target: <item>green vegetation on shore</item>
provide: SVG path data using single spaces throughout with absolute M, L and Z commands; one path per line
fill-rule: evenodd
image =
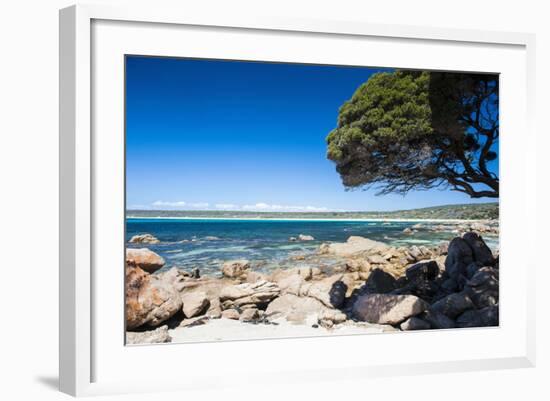
M 497 202 L 491 203 L 451 205 L 447 205 L 407 210 L 376 212 L 367 211 L 363 212 L 265 212 L 239 211 L 207 211 L 185 210 L 127 210 L 127 217 L 145 218 L 160 217 L 174 217 L 181 218 L 185 217 L 198 218 L 264 218 L 305 219 L 309 218 L 314 219 L 370 219 L 440 219 L 477 220 L 499 219 L 499 206 Z

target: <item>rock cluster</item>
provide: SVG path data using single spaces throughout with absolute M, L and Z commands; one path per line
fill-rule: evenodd
M 343 325 L 381 325 L 389 330 L 414 330 L 490 326 L 498 326 L 499 279 L 498 260 L 477 233 L 469 232 L 460 237 L 454 238 L 450 243 L 435 247 L 414 246 L 408 247 L 392 247 L 386 244 L 360 237 L 350 237 L 346 243 L 321 244 L 318 255 L 301 259 L 305 262 L 319 262 L 317 266 L 308 265 L 298 268 L 273 270 L 270 274 L 254 271 L 247 260 L 228 261 L 222 264 L 219 277 L 202 277 L 189 274 L 175 268 L 152 274 L 143 267 L 148 265 L 134 255 L 127 255 L 126 288 L 127 329 L 141 330 L 167 324 L 171 327 L 189 328 L 218 318 L 239 320 L 245 324 L 276 324 L 282 319 L 292 323 L 329 329 Z M 319 269 L 320 262 L 327 257 L 337 257 L 344 261 L 339 272 Z
M 134 235 L 129 241 L 129 243 L 154 244 L 156 244 L 161 243 L 159 239 L 150 234 L 146 233 L 147 234 Z

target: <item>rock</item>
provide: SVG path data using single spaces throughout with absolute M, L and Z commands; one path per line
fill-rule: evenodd
M 213 241 L 220 240 L 220 238 L 215 236 L 206 236 L 202 239 L 209 241 Z
M 312 279 L 313 273 L 313 272 L 311 267 L 299 267 L 298 269 L 298 273 L 304 280 L 308 280 Z
M 205 313 L 210 306 L 210 302 L 204 292 L 197 292 L 186 293 L 182 294 L 181 298 L 183 303 L 183 312 L 186 318 L 190 318 L 198 316 Z
M 257 320 L 260 316 L 259 315 L 258 309 L 254 308 L 248 308 L 250 309 L 245 309 L 241 314 L 239 320 L 245 322 L 249 322 Z
M 343 275 L 339 274 L 334 275 L 321 280 L 310 283 L 303 283 L 300 289 L 300 295 L 315 298 L 327 306 L 333 308 L 339 308 L 343 305 L 345 298 L 347 289 L 347 285 L 341 281 Z
M 157 238 L 150 234 L 145 233 L 147 234 L 135 235 L 131 238 L 129 242 L 133 243 L 156 244 L 161 242 Z
M 232 278 L 238 278 L 245 274 L 245 273 L 250 267 L 250 262 L 247 260 L 234 260 L 223 263 L 222 268 L 222 273 L 225 277 Z
M 424 330 L 429 329 L 431 328 L 430 324 L 426 321 L 415 316 L 413 316 L 404 321 L 400 326 L 400 329 L 404 331 L 417 330 Z
M 414 245 L 408 249 L 408 253 L 412 256 L 415 261 L 418 260 L 420 260 L 422 256 L 422 253 L 418 246 Z
M 344 257 L 348 257 L 367 252 L 371 252 L 375 251 L 380 252 L 384 252 L 390 247 L 382 242 L 375 241 L 359 236 L 350 236 L 346 243 L 334 243 L 321 245 L 320 253 L 326 253 Z
M 445 261 L 445 270 L 450 277 L 456 280 L 461 276 L 465 276 L 467 266 L 474 261 L 473 252 L 468 243 L 462 238 L 456 237 L 449 244 L 447 257 Z
M 483 267 L 477 271 L 471 279 L 467 281 L 464 287 L 464 291 L 471 299 L 477 308 L 482 308 L 495 305 L 499 302 L 499 277 L 498 270 L 491 267 Z
M 439 267 L 436 261 L 429 261 L 427 262 L 421 262 L 411 266 L 412 267 L 407 268 L 405 273 L 408 280 L 414 281 L 419 280 L 434 280 L 439 274 Z
M 242 284 L 223 287 L 220 293 L 220 300 L 223 309 L 227 309 L 237 307 L 242 308 L 248 306 L 263 307 L 280 294 L 280 289 L 277 284 L 263 280 L 253 283 L 244 283 Z
M 157 273 L 157 277 L 166 282 L 172 284 L 176 291 L 180 292 L 184 289 L 186 278 L 189 276 L 184 272 L 174 267 L 169 270 L 161 273 Z
M 478 310 L 469 310 L 465 312 L 456 319 L 456 326 L 461 328 L 474 327 L 480 327 L 499 326 L 499 313 L 498 304 L 493 306 L 489 306 Z
M 299 234 L 298 239 L 301 241 L 313 241 L 314 239 L 314 237 L 310 235 Z
M 167 343 L 171 342 L 171 338 L 168 332 L 168 326 L 164 325 L 153 330 L 140 332 L 126 332 L 126 344 L 146 344 L 163 343 Z
M 375 268 L 370 274 L 367 280 L 363 286 L 359 289 L 361 295 L 370 294 L 383 294 L 388 293 L 392 291 L 396 288 L 396 280 L 393 276 L 379 268 Z
M 289 237 L 289 241 L 292 242 L 296 242 L 297 240 L 297 238 L 295 237 Z
M 421 318 L 427 321 L 433 329 L 449 329 L 455 327 L 455 322 L 451 319 L 442 313 L 433 310 L 429 310 L 421 315 Z
M 183 305 L 179 294 L 170 282 L 165 281 L 155 275 L 151 275 L 138 267 L 126 266 L 126 327 L 130 330 L 146 325 L 153 327 L 157 326 L 171 317 L 179 311 Z
M 209 300 L 210 304 L 209 307 L 206 312 L 205 315 L 212 319 L 216 319 L 221 318 L 222 314 L 221 306 L 220 301 L 218 297 L 214 297 Z
M 301 297 L 291 294 L 285 294 L 273 300 L 267 307 L 265 314 L 266 317 L 271 320 L 283 318 L 292 323 L 303 324 L 307 322 L 311 324 L 317 324 L 322 313 L 328 309 L 325 305 L 315 298 L 309 297 Z
M 165 262 L 163 258 L 154 252 L 146 248 L 126 248 L 126 263 L 128 266 L 132 266 L 140 268 L 149 273 L 152 273 L 160 269 L 164 266 Z
M 300 295 L 300 291 L 301 287 L 304 283 L 305 280 L 299 274 L 295 274 L 284 278 L 278 281 L 278 285 L 282 294 L 287 294 Z
M 365 273 L 370 272 L 371 269 L 371 265 L 368 260 L 364 259 L 350 259 L 346 261 L 346 271 L 351 272 L 361 272 Z
M 367 255 L 367 259 L 370 264 L 386 264 L 389 262 L 384 257 L 378 254 Z
M 235 320 L 239 320 L 240 316 L 239 312 L 235 309 L 227 309 L 223 311 L 222 310 L 221 317 L 223 318 Z
M 453 293 L 438 301 L 431 305 L 430 310 L 441 313 L 450 318 L 450 319 L 454 319 L 465 311 L 471 309 L 475 308 L 474 304 L 466 293 Z
M 254 283 L 261 280 L 266 280 L 266 278 L 265 274 L 253 271 L 247 271 L 246 274 L 246 282 L 250 283 Z
M 426 310 L 428 306 L 426 302 L 416 296 L 410 295 L 371 294 L 367 294 L 358 298 L 354 304 L 352 310 L 352 314 L 355 319 L 372 323 L 397 325 L 408 318 L 419 314 Z
M 192 269 L 190 275 L 191 278 L 199 279 L 200 277 L 200 269 L 197 267 L 196 267 Z
M 480 263 L 485 266 L 492 266 L 495 261 L 492 253 L 489 247 L 486 245 L 481 236 L 473 232 L 469 232 L 463 235 L 463 239 L 467 242 L 473 252 L 474 260 Z
M 405 228 L 403 231 L 404 234 L 413 234 L 413 230 L 410 228 Z
M 484 265 L 479 262 L 473 262 L 469 264 L 466 269 L 466 276 L 469 280 L 470 279 L 476 274 L 478 270 L 482 268 L 483 266 Z
M 198 316 L 193 318 L 185 319 L 180 323 L 179 327 L 192 327 L 202 325 L 206 323 L 210 320 L 209 316 L 204 315 L 202 316 Z

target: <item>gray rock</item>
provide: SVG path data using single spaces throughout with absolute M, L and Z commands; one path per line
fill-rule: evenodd
M 406 320 L 400 325 L 400 329 L 404 331 L 415 330 L 424 330 L 429 329 L 431 328 L 430 324 L 426 321 L 422 319 L 415 316 L 413 316 Z
M 371 294 L 367 294 L 358 298 L 354 304 L 352 310 L 352 314 L 355 319 L 372 323 L 396 325 L 400 323 L 412 316 L 418 315 L 427 309 L 428 305 L 424 300 L 412 295 Z
M 421 318 L 427 321 L 433 329 L 446 329 L 455 328 L 455 322 L 451 319 L 442 313 L 435 311 L 429 310 L 422 314 Z
M 347 290 L 347 285 L 342 281 L 343 275 L 341 274 L 337 274 L 318 281 L 308 282 L 304 283 L 300 288 L 300 296 L 305 296 L 314 298 L 318 300 L 328 307 L 335 308 L 340 308 L 344 303 Z
M 291 294 L 284 294 L 272 301 L 267 307 L 264 315 L 270 320 L 274 320 L 279 318 L 283 318 L 290 322 L 294 323 L 303 324 L 309 321 L 312 324 L 317 324 L 324 311 L 331 310 L 317 299 L 310 297 L 302 297 Z
M 474 232 L 468 232 L 463 235 L 463 239 L 467 242 L 473 252 L 474 260 L 480 263 L 485 266 L 490 266 L 494 264 L 494 258 L 490 249 L 483 240 L 481 236 Z
M 499 300 L 499 277 L 498 270 L 491 267 L 483 267 L 476 272 L 472 278 L 468 280 L 464 288 L 465 294 L 466 292 L 477 308 L 483 308 L 488 306 L 492 306 L 497 304 Z
M 405 273 L 407 278 L 412 281 L 421 280 L 432 280 L 436 278 L 439 274 L 439 267 L 436 261 L 431 261 L 418 263 L 408 268 Z
M 126 332 L 126 344 L 146 344 L 163 343 L 167 343 L 171 342 L 171 338 L 168 332 L 168 326 L 164 325 L 153 330 L 140 332 Z
M 465 275 L 467 266 L 474 261 L 472 250 L 467 242 L 463 239 L 459 237 L 455 237 L 449 244 L 447 257 L 445 261 L 445 270 L 450 277 L 456 280 L 458 279 L 460 275 Z
M 392 275 L 379 268 L 375 268 L 370 274 L 364 285 L 360 289 L 359 291 L 361 295 L 372 294 L 383 294 L 388 293 L 392 291 L 397 287 L 396 280 Z
M 498 305 L 494 305 L 477 310 L 469 310 L 465 312 L 456 319 L 456 326 L 461 328 L 476 327 L 480 327 L 499 326 L 499 310 Z
M 479 262 L 473 262 L 469 264 L 466 269 L 466 277 L 469 279 L 471 279 L 479 269 L 483 267 L 483 266 L 484 265 Z
M 453 293 L 438 301 L 431 305 L 430 310 L 441 313 L 450 318 L 450 319 L 454 319 L 465 311 L 471 309 L 475 307 L 473 303 L 469 297 L 466 293 Z

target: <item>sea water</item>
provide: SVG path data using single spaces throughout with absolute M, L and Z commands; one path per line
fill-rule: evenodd
M 166 262 L 164 270 L 174 267 L 189 270 L 198 267 L 202 275 L 217 275 L 224 261 L 239 259 L 248 259 L 258 270 L 267 271 L 279 267 L 285 268 L 297 265 L 296 256 L 314 254 L 322 242 L 344 242 L 351 236 L 361 236 L 386 243 L 393 246 L 434 245 L 450 240 L 458 234 L 451 232 L 436 232 L 428 230 L 420 230 L 412 235 L 402 232 L 406 228 L 418 222 L 386 221 L 285 220 L 239 219 L 167 219 L 127 218 L 126 223 L 126 241 L 136 234 L 150 233 L 161 241 L 157 244 L 127 244 L 128 247 L 146 247 L 162 256 Z M 297 238 L 300 234 L 314 236 L 314 241 L 290 241 L 291 236 Z M 483 237 L 491 248 L 498 247 L 498 237 Z

